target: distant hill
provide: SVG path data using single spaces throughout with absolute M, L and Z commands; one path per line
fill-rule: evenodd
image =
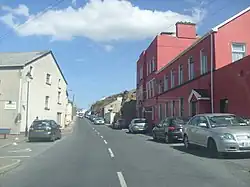
M 101 100 L 97 101 L 91 106 L 91 110 L 97 112 L 98 112 L 106 105 L 116 100 L 118 96 L 123 98 L 123 103 L 127 101 L 128 99 L 133 98 L 135 101 L 135 89 L 132 90 L 128 91 L 127 90 L 113 95 L 107 97 Z

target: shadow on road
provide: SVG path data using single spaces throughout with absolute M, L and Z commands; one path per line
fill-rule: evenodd
M 187 150 L 184 146 L 180 145 L 171 145 L 172 148 L 181 152 L 184 154 L 189 154 L 200 157 L 214 159 L 233 159 L 231 160 L 240 159 L 248 159 L 250 158 L 250 154 L 242 154 L 236 153 L 224 154 L 223 157 L 219 158 L 213 158 L 209 156 L 208 152 L 205 148 L 199 147 L 195 147 L 191 149 Z
M 166 144 L 163 140 L 159 140 L 157 141 L 152 138 L 148 138 L 150 139 L 147 139 L 147 141 L 158 143 L 162 144 Z

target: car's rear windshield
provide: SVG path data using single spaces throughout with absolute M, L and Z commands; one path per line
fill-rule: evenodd
M 184 118 L 174 118 L 171 120 L 171 124 L 176 125 L 182 125 L 186 123 L 187 123 L 188 120 Z
M 49 126 L 50 126 L 50 125 L 49 121 L 37 120 L 38 121 L 34 121 L 32 125 L 34 127 L 42 127 L 45 126 L 43 127 Z
M 97 117 L 96 120 L 103 120 L 103 118 L 99 117 Z
M 134 120 L 134 123 L 146 123 L 148 121 L 145 119 L 138 119 Z

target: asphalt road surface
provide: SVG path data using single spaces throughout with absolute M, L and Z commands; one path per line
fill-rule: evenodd
M 239 164 L 240 160 L 222 159 L 213 159 L 207 158 L 205 154 L 186 153 L 183 149 L 181 145 L 169 145 L 153 142 L 150 136 L 129 134 L 122 130 L 113 130 L 106 126 L 99 126 L 93 125 L 85 119 L 77 120 L 74 132 L 56 143 L 50 144 L 45 144 L 41 143 L 41 150 L 37 144 L 38 151 L 23 162 L 21 166 L 7 173 L 0 178 L 0 187 L 42 187 L 46 186 L 57 187 L 160 187 L 180 186 L 191 187 L 197 186 L 202 187 L 219 187 L 223 186 L 232 187 L 249 187 L 250 181 L 249 167 Z M 28 149 L 23 146 L 24 154 L 28 154 Z M 31 149 L 36 149 L 33 144 Z

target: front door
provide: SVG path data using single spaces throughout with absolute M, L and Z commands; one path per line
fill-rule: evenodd
M 61 125 L 62 115 L 61 111 L 60 113 L 59 111 L 57 114 L 57 122 L 60 126 Z
M 197 101 L 192 101 L 191 104 L 191 116 L 193 116 L 197 114 Z

